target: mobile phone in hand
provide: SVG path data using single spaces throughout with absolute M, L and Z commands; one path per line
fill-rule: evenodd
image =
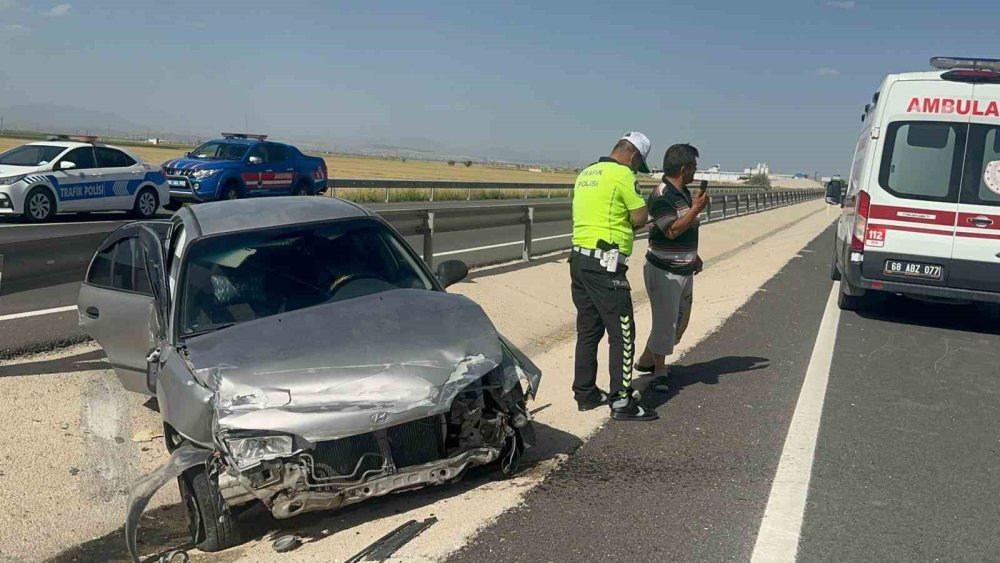
M 703 192 L 707 191 L 709 184 L 710 183 L 706 180 L 702 180 L 700 183 L 700 188 L 702 192 Z

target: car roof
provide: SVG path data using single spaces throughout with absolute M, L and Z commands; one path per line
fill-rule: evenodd
M 908 72 L 895 74 L 895 78 L 900 81 L 923 80 L 943 80 L 942 76 L 944 75 L 946 71 L 924 71 L 920 72 Z
M 108 146 L 98 143 L 90 143 L 67 141 L 40 141 L 36 142 L 26 143 L 26 145 L 32 145 L 51 146 L 60 147 L 65 149 L 98 146 Z
M 187 207 L 177 214 L 182 217 L 188 213 L 196 222 L 201 236 L 206 236 L 244 231 L 265 229 L 290 225 L 354 218 L 368 217 L 375 215 L 357 204 L 336 198 L 326 197 L 281 196 L 212 202 L 198 204 Z
M 122 151 L 132 155 L 129 151 L 121 147 L 98 142 L 91 143 L 70 141 L 39 141 L 37 142 L 26 143 L 25 147 L 29 145 L 53 146 L 67 149 L 93 147 L 104 147 Z
M 234 137 L 232 138 L 219 138 L 213 139 L 207 142 L 227 143 L 232 144 L 248 145 L 252 145 L 261 142 L 272 142 L 270 141 L 261 141 L 257 139 L 247 138 L 238 138 Z

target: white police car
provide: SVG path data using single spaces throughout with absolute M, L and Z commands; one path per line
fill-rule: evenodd
M 51 220 L 56 213 L 103 211 L 131 211 L 134 217 L 145 219 L 153 216 L 159 208 L 169 202 L 169 189 L 161 169 L 148 163 L 118 147 L 101 144 L 93 137 L 74 138 L 60 136 L 44 142 L 29 143 L 0 154 L 0 216 L 11 215 L 20 216 L 30 222 L 40 223 Z

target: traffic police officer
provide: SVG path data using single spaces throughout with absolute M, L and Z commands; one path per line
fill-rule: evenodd
M 647 223 L 647 207 L 639 192 L 636 172 L 649 173 L 646 161 L 650 148 L 650 140 L 640 132 L 628 132 L 618 141 L 609 157 L 604 157 L 581 172 L 576 181 L 573 194 L 573 249 L 570 256 L 572 297 L 577 310 L 577 339 L 573 391 L 580 410 L 590 410 L 609 403 L 613 419 L 645 421 L 658 419 L 656 412 L 640 405 L 631 387 L 635 332 L 631 295 L 626 273 L 633 245 L 634 229 Z M 606 330 L 609 336 L 610 356 L 610 394 L 596 387 L 598 346 Z

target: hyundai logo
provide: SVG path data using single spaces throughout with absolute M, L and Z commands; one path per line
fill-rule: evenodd
M 388 412 L 377 412 L 370 416 L 371 423 L 375 425 L 384 424 L 389 421 L 390 415 Z

